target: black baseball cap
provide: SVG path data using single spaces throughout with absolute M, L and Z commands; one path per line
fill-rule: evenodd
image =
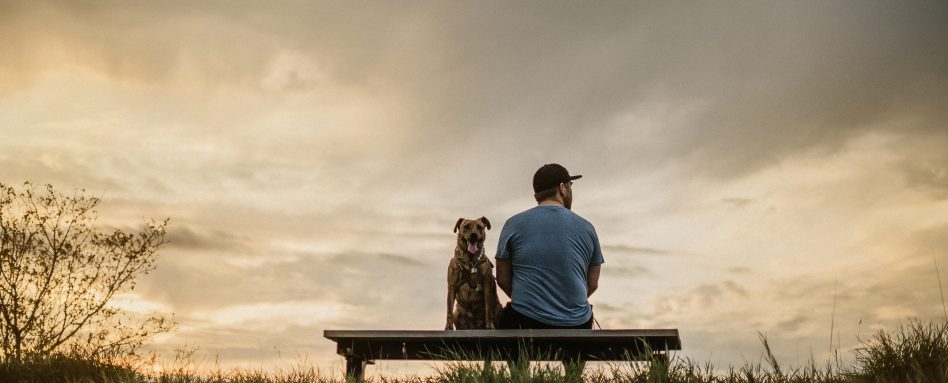
M 561 183 L 569 182 L 581 178 L 581 175 L 570 176 L 566 168 L 558 164 L 545 164 L 536 171 L 533 178 L 533 187 L 535 193 L 557 186 Z

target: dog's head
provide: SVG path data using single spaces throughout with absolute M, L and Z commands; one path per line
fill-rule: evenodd
M 470 220 L 463 218 L 459 218 L 454 228 L 454 232 L 458 234 L 458 244 L 464 249 L 471 254 L 477 254 L 483 248 L 483 244 L 486 237 L 486 230 L 492 228 L 488 218 L 482 217 L 474 220 Z

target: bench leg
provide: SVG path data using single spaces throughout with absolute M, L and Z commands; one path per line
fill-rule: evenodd
M 493 359 L 490 355 L 486 355 L 483 362 L 482 371 L 482 376 L 488 376 L 491 371 L 492 373 L 493 369 L 493 364 L 492 366 Z
M 654 352 L 653 355 L 653 360 L 656 362 L 661 363 L 665 365 L 668 365 L 669 359 L 668 360 L 668 355 L 667 353 L 659 352 Z
M 562 362 L 564 368 L 565 376 L 565 380 L 568 382 L 582 382 L 582 375 L 586 364 L 586 360 L 577 359 L 565 358 Z
M 374 362 L 355 357 L 346 357 L 346 380 L 360 382 L 364 381 L 364 376 L 365 368 L 367 364 L 374 364 Z
M 508 370 L 510 374 L 513 381 L 528 381 L 530 377 L 530 360 L 508 360 L 507 362 Z

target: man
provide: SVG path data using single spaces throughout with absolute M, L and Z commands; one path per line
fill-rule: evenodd
M 570 328 L 591 329 L 593 321 L 592 308 L 587 298 L 596 291 L 603 257 L 595 229 L 589 222 L 571 211 L 572 199 L 572 184 L 580 175 L 570 176 L 565 168 L 557 164 L 547 164 L 539 168 L 533 176 L 533 185 L 537 206 L 516 215 L 506 221 L 500 235 L 496 256 L 498 286 L 512 299 L 501 315 L 499 327 L 503 329 L 529 328 L 536 329 L 551 329 Z

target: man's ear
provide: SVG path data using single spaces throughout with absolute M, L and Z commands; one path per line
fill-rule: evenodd
M 457 233 L 461 224 L 464 220 L 464 218 L 459 218 L 454 227 L 453 233 Z
M 482 222 L 483 222 L 488 230 L 491 229 L 491 225 L 488 219 L 487 218 L 482 216 L 478 219 Z

